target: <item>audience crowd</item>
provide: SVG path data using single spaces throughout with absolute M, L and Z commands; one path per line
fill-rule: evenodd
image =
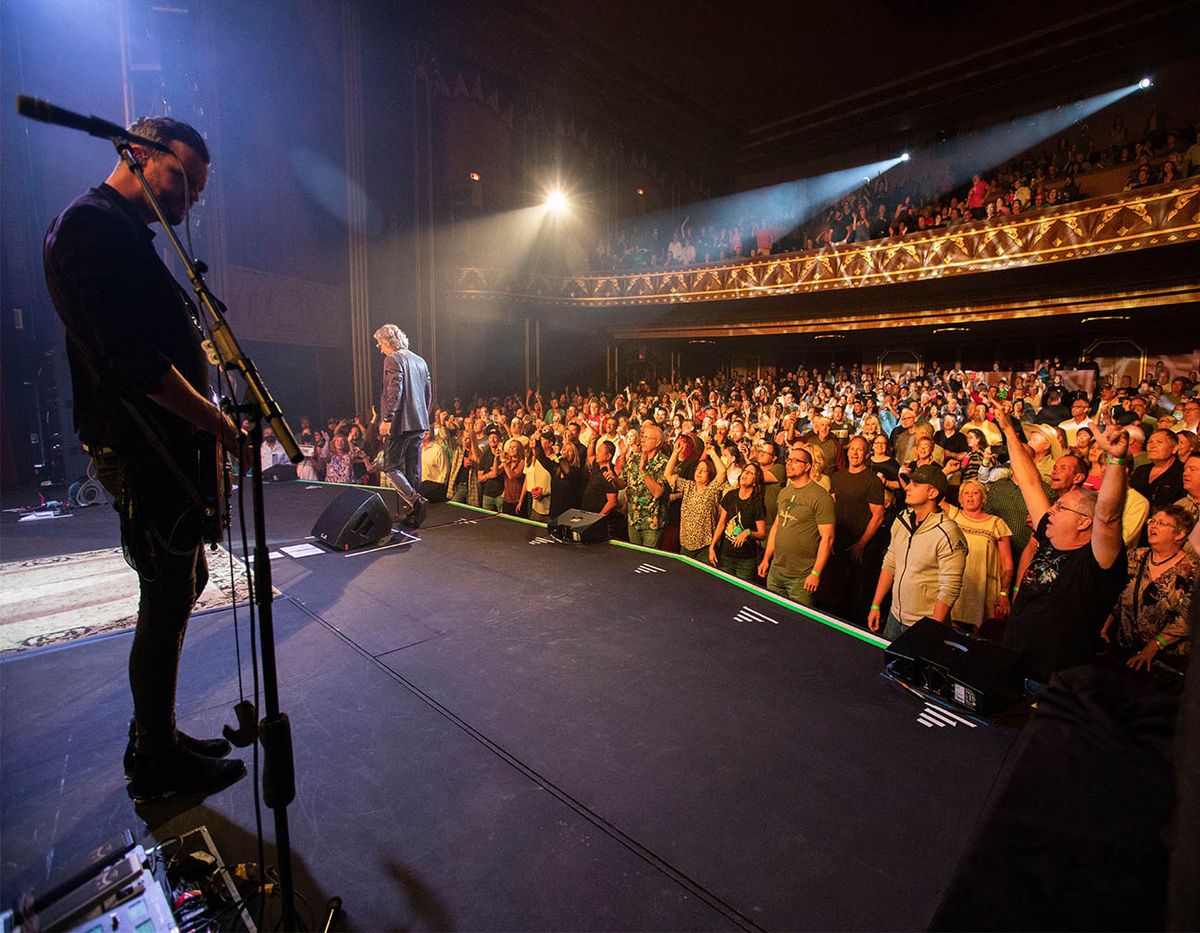
M 1168 679 L 1181 673 L 1189 651 L 1186 616 L 1198 560 L 1189 538 L 1200 514 L 1200 385 L 1196 371 L 1159 382 L 1105 379 L 1093 366 L 1096 388 L 1090 395 L 1065 389 L 1059 361 L 1038 362 L 1030 372 L 966 372 L 960 365 L 878 375 L 853 366 L 749 379 L 724 374 L 673 384 L 627 386 L 614 394 L 573 387 L 556 394 L 454 400 L 437 409 L 423 448 L 421 493 L 432 501 L 455 501 L 547 523 L 570 508 L 603 514 L 613 537 L 685 554 L 779 595 L 895 637 L 925 615 L 1025 650 L 1040 677 L 1102 650 L 1130 666 Z M 378 484 L 381 446 L 373 413 L 318 426 L 301 417 L 298 432 L 306 455 L 300 479 Z M 264 469 L 285 460 L 271 438 L 262 453 Z
M 957 186 L 947 172 L 942 178 L 912 174 L 898 182 L 885 172 L 794 227 L 769 217 L 802 215 L 801 205 L 758 212 L 732 220 L 699 208 L 671 231 L 660 225 L 630 225 L 597 243 L 591 258 L 593 272 L 661 271 L 879 239 L 1049 208 L 1080 199 L 1080 176 L 1125 166 L 1124 185 L 1117 179 L 1114 189 L 1133 190 L 1200 174 L 1200 121 L 1186 129 L 1163 131 L 1149 125 L 1140 138 L 1131 138 L 1121 117 L 1114 118 L 1108 132 L 1095 137 L 1085 125 L 1072 137 L 1061 136 L 1052 146 L 1022 154 L 991 172 L 975 174 L 967 184 Z

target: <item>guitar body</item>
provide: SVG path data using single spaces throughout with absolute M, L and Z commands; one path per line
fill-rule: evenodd
M 228 454 L 216 438 L 206 433 L 197 433 L 197 465 L 198 489 L 201 499 L 202 538 L 208 544 L 214 546 L 221 543 L 230 524 L 230 502 L 232 487 L 232 473 Z

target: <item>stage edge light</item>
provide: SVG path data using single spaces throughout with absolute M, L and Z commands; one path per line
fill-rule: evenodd
M 903 152 L 899 158 L 901 162 L 906 162 L 910 160 L 910 154 L 907 152 Z
M 1143 77 L 1138 83 L 1138 87 L 1143 90 L 1151 87 L 1153 82 L 1150 77 Z

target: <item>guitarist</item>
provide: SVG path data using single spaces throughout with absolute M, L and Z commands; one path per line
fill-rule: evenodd
M 124 762 L 130 797 L 139 802 L 185 793 L 207 795 L 228 786 L 246 774 L 241 760 L 222 760 L 231 750 L 225 739 L 195 739 L 176 729 L 175 702 L 179 659 L 190 612 L 208 579 L 202 536 L 201 468 L 216 471 L 216 455 L 201 465 L 198 441 L 218 439 L 230 450 L 238 450 L 242 436 L 232 421 L 210 400 L 209 373 L 199 323 L 181 289 L 155 251 L 150 226 L 157 218 L 135 175 L 121 161 L 104 183 L 79 196 L 53 221 L 44 239 L 44 265 L 50 295 L 65 327 L 73 387 L 75 428 L 120 516 L 121 538 L 127 560 L 140 576 L 140 601 L 128 668 L 135 714 Z M 148 182 L 172 226 L 184 222 L 207 182 L 209 155 L 204 139 L 190 125 L 164 117 L 141 118 L 130 130 L 168 146 L 172 154 L 132 147 Z

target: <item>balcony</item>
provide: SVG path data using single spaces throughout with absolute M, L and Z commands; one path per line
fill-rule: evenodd
M 1044 266 L 1079 259 L 1127 253 L 1200 240 L 1200 178 L 1190 178 L 1177 183 L 1101 197 L 1019 216 L 885 239 L 790 254 L 727 265 L 709 265 L 677 270 L 561 277 L 515 274 L 498 270 L 462 268 L 451 270 L 449 296 L 460 299 L 515 300 L 578 308 L 668 305 L 769 298 L 944 279 L 949 277 Z

